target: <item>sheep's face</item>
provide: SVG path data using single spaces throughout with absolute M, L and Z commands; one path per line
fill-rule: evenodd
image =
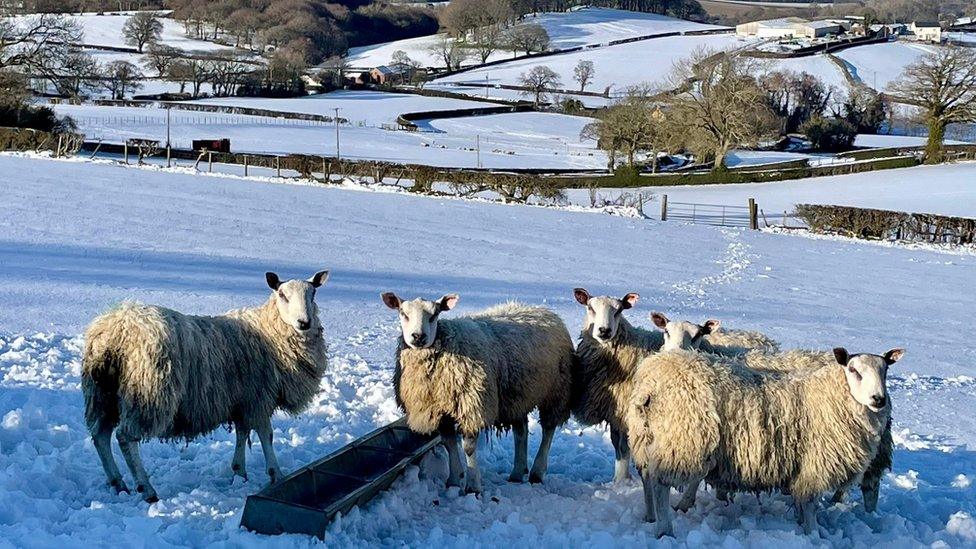
M 266 273 L 266 279 L 269 286 L 274 292 L 273 296 L 280 318 L 300 334 L 305 334 L 319 327 L 318 310 L 314 300 L 316 289 L 326 282 L 329 275 L 328 271 L 320 271 L 308 280 L 292 280 L 281 282 L 278 275 L 272 272 Z
M 586 315 L 584 323 L 584 331 L 589 333 L 598 342 L 605 345 L 610 343 L 617 334 L 623 311 L 632 308 L 639 299 L 639 295 L 635 293 L 629 293 L 620 299 L 605 296 L 593 297 L 584 288 L 575 288 L 574 293 L 575 299 L 586 308 Z
M 409 347 L 415 349 L 427 348 L 432 345 L 436 338 L 439 317 L 440 313 L 450 310 L 457 304 L 460 297 L 456 294 L 448 294 L 435 301 L 430 301 L 419 298 L 409 301 L 404 301 L 394 294 L 389 292 L 382 294 L 383 302 L 391 309 L 398 311 L 403 341 Z
M 880 412 L 890 405 L 886 389 L 886 378 L 888 367 L 898 361 L 904 354 L 904 349 L 893 349 L 880 356 L 869 354 L 856 354 L 850 355 L 845 348 L 834 348 L 835 360 L 844 368 L 850 392 L 855 400 L 875 412 Z
M 654 324 L 664 332 L 664 341 L 661 351 L 690 350 L 697 350 L 700 346 L 702 339 L 719 328 L 720 324 L 719 320 L 708 320 L 701 325 L 686 321 L 671 321 L 661 313 L 653 313 L 651 317 Z

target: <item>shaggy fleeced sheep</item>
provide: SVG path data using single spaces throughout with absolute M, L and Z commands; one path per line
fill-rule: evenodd
M 450 471 L 448 485 L 460 486 L 463 477 L 457 443 L 458 433 L 462 435 L 467 467 L 465 491 L 477 493 L 481 491 L 481 478 L 476 453 L 478 436 L 485 428 L 512 429 L 515 441 L 514 465 L 509 480 L 520 483 L 528 472 L 530 482 L 542 482 L 548 466 L 548 454 L 556 428 L 569 419 L 574 345 L 560 317 L 547 309 L 514 303 L 502 304 L 477 314 L 440 320 L 440 314 L 453 308 L 459 299 L 454 293 L 434 301 L 421 300 L 404 301 L 391 292 L 381 296 L 388 307 L 398 311 L 402 332 L 398 344 L 393 382 L 397 403 L 405 412 L 409 428 L 420 433 L 439 432 L 448 451 Z M 528 468 L 528 414 L 538 407 L 543 437 L 530 474 Z
M 840 347 L 834 351 L 837 366 L 770 376 L 747 369 L 739 361 L 708 354 L 680 351 L 661 353 L 646 358 L 640 366 L 627 420 L 635 460 L 643 480 L 648 520 L 656 520 L 658 536 L 672 534 L 669 494 L 670 486 L 697 482 L 709 475 L 738 490 L 788 489 L 796 501 L 803 530 L 810 532 L 815 524 L 816 499 L 822 494 L 857 483 L 877 453 L 890 413 L 885 381 L 888 366 L 902 357 L 903 351 L 895 348 L 883 356 L 862 354 L 850 355 Z
M 261 307 L 236 310 L 221 316 L 190 316 L 165 308 L 127 302 L 95 319 L 86 331 L 81 383 L 86 405 L 86 422 L 110 485 L 120 492 L 129 492 L 111 452 L 111 437 L 113 430 L 136 483 L 136 489 L 148 503 L 159 500 L 140 457 L 139 442 L 152 438 L 188 440 L 211 431 L 223 424 L 234 424 L 237 442 L 231 469 L 246 479 L 244 448 L 252 428 L 257 431 L 272 482 L 276 481 L 280 471 L 272 445 L 271 415 L 278 408 L 294 414 L 303 411 L 316 393 L 327 365 L 326 348 L 314 298 L 315 290 L 328 279 L 328 271 L 318 272 L 309 281 L 293 280 L 282 283 L 274 272 L 265 274 L 273 293 Z
M 647 330 L 631 325 L 622 312 L 632 308 L 639 298 L 637 293 L 629 293 L 619 299 L 606 296 L 592 296 L 584 288 L 575 288 L 574 298 L 587 309 L 580 340 L 576 349 L 577 371 L 574 377 L 575 392 L 573 410 L 574 417 L 583 425 L 594 425 L 604 422 L 608 424 L 615 453 L 614 482 L 620 482 L 629 478 L 630 453 L 625 421 L 637 367 L 644 358 L 659 350 L 665 341 L 661 332 Z
M 662 347 L 663 350 L 698 350 L 724 356 L 732 357 L 741 356 L 753 351 L 765 353 L 774 353 L 779 351 L 779 343 L 760 332 L 743 330 L 730 330 L 722 328 L 719 320 L 708 320 L 701 325 L 686 321 L 671 321 L 664 314 L 656 312 L 651 315 L 653 323 L 664 333 L 665 342 Z
M 779 354 L 751 352 L 742 356 L 743 364 L 751 370 L 762 373 L 780 374 L 798 371 L 809 371 L 821 368 L 836 368 L 836 360 L 832 353 L 803 350 L 794 350 Z M 891 433 L 891 421 L 890 416 L 883 432 L 878 451 L 861 479 L 860 486 L 866 511 L 873 512 L 877 506 L 881 479 L 885 471 L 891 468 L 892 464 L 893 443 Z M 843 501 L 847 489 L 841 488 L 834 494 L 833 501 Z

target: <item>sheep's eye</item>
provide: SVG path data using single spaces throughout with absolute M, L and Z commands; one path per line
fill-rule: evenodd
M 590 313 L 594 313 L 595 315 L 595 311 L 592 306 L 587 305 L 587 308 Z
M 409 321 L 409 316 L 402 312 L 400 314 L 401 318 L 405 321 Z
M 861 374 L 854 368 L 853 367 L 849 367 L 848 369 L 850 373 L 854 375 L 855 376 L 857 380 L 861 380 L 862 378 Z
M 285 302 L 287 303 L 288 301 L 288 299 L 283 292 L 279 291 L 278 290 L 278 294 L 281 299 Z

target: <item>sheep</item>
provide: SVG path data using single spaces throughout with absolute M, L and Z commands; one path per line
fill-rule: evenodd
M 760 373 L 777 374 L 836 366 L 832 353 L 812 351 L 792 351 L 781 356 L 778 343 L 759 332 L 719 330 L 720 323 L 716 320 L 709 320 L 700 325 L 684 321 L 671 321 L 663 313 L 652 313 L 653 323 L 664 332 L 665 342 L 661 350 L 695 349 L 720 355 L 743 358 L 745 367 Z M 884 430 L 879 450 L 863 477 L 860 487 L 863 495 L 865 510 L 872 513 L 876 510 L 881 478 L 886 470 L 891 468 L 893 447 L 890 418 Z M 695 483 L 685 491 L 677 509 L 686 511 L 694 505 L 697 488 Z M 717 486 L 717 497 L 723 501 L 727 500 L 726 486 Z M 846 490 L 841 488 L 833 496 L 833 502 L 844 501 Z
M 651 315 L 653 323 L 663 332 L 665 341 L 661 350 L 693 349 L 728 357 L 742 356 L 749 352 L 775 353 L 779 351 L 779 343 L 759 331 L 731 330 L 722 328 L 719 320 L 710 319 L 700 325 L 685 321 L 671 321 L 662 313 L 656 312 Z
M 459 299 L 458 294 L 448 294 L 435 301 L 420 299 L 405 301 L 390 292 L 382 294 L 382 300 L 389 308 L 398 311 L 401 329 L 396 352 L 393 382 L 397 404 L 405 411 L 408 426 L 417 433 L 439 433 L 449 455 L 449 486 L 459 486 L 465 477 L 464 491 L 477 494 L 482 491 L 481 475 L 477 463 L 477 440 L 480 433 L 489 428 L 514 431 L 515 453 L 510 482 L 522 482 L 527 472 L 531 483 L 542 482 L 548 467 L 548 455 L 556 428 L 566 422 L 570 415 L 571 379 L 574 359 L 572 340 L 562 320 L 548 309 L 511 302 L 493 307 L 480 313 L 449 319 L 440 319 L 441 313 L 454 309 Z M 544 435 L 530 473 L 528 469 L 528 414 L 537 407 Z M 458 450 L 458 432 L 462 437 L 467 469 L 463 475 Z
M 643 480 L 647 521 L 657 521 L 657 536 L 672 535 L 671 510 L 668 499 L 671 485 L 698 481 L 710 474 L 738 489 L 755 490 L 789 489 L 797 504 L 798 516 L 805 532 L 810 533 L 815 525 L 816 499 L 825 492 L 852 485 L 865 473 L 878 450 L 891 412 L 885 384 L 888 367 L 903 357 L 903 349 L 893 349 L 882 355 L 850 354 L 843 348 L 835 348 L 834 354 L 838 367 L 793 372 L 777 376 L 764 375 L 748 369 L 734 359 L 687 351 L 670 351 L 648 357 L 641 363 L 627 418 L 635 462 Z
M 622 313 L 637 304 L 639 293 L 628 293 L 619 299 L 606 296 L 591 296 L 585 288 L 574 288 L 574 296 L 578 303 L 587 309 L 580 340 L 576 348 L 577 370 L 574 382 L 575 389 L 573 415 L 582 425 L 608 424 L 615 455 L 614 483 L 624 482 L 630 478 L 630 453 L 625 421 L 633 383 L 633 375 L 642 359 L 659 350 L 665 341 L 661 332 L 647 330 L 631 325 Z
M 129 493 L 111 451 L 111 435 L 114 430 L 124 458 L 136 480 L 136 490 L 149 504 L 159 500 L 141 460 L 139 442 L 153 438 L 189 440 L 210 432 L 223 424 L 233 424 L 236 434 L 236 446 L 232 463 L 233 473 L 246 479 L 244 444 L 248 442 L 251 429 L 256 430 L 263 450 L 271 483 L 275 483 L 281 473 L 272 444 L 271 416 L 278 408 L 294 414 L 304 410 L 317 392 L 327 365 L 326 346 L 314 298 L 316 289 L 327 281 L 328 271 L 320 271 L 308 280 L 280 281 L 275 272 L 266 273 L 266 281 L 273 293 L 262 306 L 232 311 L 220 316 L 190 316 L 162 307 L 125 302 L 95 319 L 86 330 L 81 383 L 85 401 L 85 420 L 110 486 L 118 493 Z

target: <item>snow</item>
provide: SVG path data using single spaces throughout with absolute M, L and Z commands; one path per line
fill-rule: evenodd
M 83 44 L 95 46 L 128 47 L 122 34 L 122 30 L 131 13 L 101 15 L 90 13 L 67 16 L 82 26 L 84 33 Z M 194 52 L 210 52 L 234 49 L 212 42 L 187 38 L 182 24 L 168 17 L 160 17 L 163 27 L 160 40 L 162 44 Z
M 479 145 L 481 167 L 505 168 L 602 169 L 606 166 L 606 155 L 595 148 L 595 142 L 581 140 L 580 131 L 592 119 L 551 113 L 531 113 L 488 115 L 456 122 L 442 120 L 420 124 L 425 131 L 415 132 L 384 129 L 367 109 L 370 103 L 350 99 L 350 112 L 340 111 L 340 116 L 355 115 L 363 118 L 341 126 L 339 138 L 341 155 L 345 158 L 379 160 L 451 167 L 479 167 Z M 178 148 L 190 148 L 192 139 L 230 138 L 232 151 L 277 154 L 335 155 L 336 143 L 335 126 L 330 123 L 262 117 L 173 110 L 171 114 L 171 143 Z M 58 113 L 72 116 L 88 139 L 122 144 L 127 138 L 149 138 L 165 143 L 167 132 L 165 111 L 157 108 L 125 107 L 107 107 L 87 105 L 52 105 Z M 375 115 L 391 114 L 384 124 L 391 128 L 395 125 L 394 113 L 377 95 Z M 409 96 L 411 106 L 417 96 Z
M 334 108 L 340 108 L 339 116 L 350 121 L 367 123 L 372 125 L 393 124 L 400 114 L 412 112 L 491 107 L 499 105 L 484 102 L 425 96 L 410 94 L 377 92 L 373 91 L 349 91 L 342 90 L 323 94 L 310 95 L 296 98 L 266 98 L 232 97 L 211 98 L 188 102 L 194 103 L 263 109 L 286 112 L 302 113 L 335 116 Z
M 548 13 L 525 17 L 525 23 L 542 25 L 547 31 L 551 39 L 550 49 L 562 49 L 594 44 L 604 44 L 615 40 L 661 33 L 716 29 L 721 27 L 709 25 L 653 14 L 601 8 L 587 8 L 561 13 Z M 408 39 L 373 45 L 350 48 L 347 58 L 352 67 L 371 68 L 389 63 L 395 50 L 403 50 L 414 60 L 431 67 L 443 67 L 444 63 L 428 50 L 443 35 L 435 35 Z M 513 56 L 511 52 L 499 52 L 493 54 L 488 60 L 502 59 Z
M 976 426 L 971 411 L 976 402 L 976 347 L 967 331 L 976 295 L 962 290 L 976 278 L 976 257 L 836 240 L 825 240 L 527 207 L 193 175 L 174 170 L 124 168 L 105 162 L 57 161 L 1 155 L 0 188 L 6 206 L 0 227 L 0 539 L 13 546 L 198 546 L 309 546 L 310 540 L 301 536 L 261 537 L 238 528 L 244 498 L 267 482 L 259 447 L 248 450 L 251 481 L 231 480 L 232 434 L 222 429 L 185 445 L 152 441 L 143 445 L 143 456 L 162 501 L 150 506 L 133 496 L 111 494 L 83 425 L 79 378 L 83 328 L 94 315 L 126 297 L 207 315 L 261 301 L 268 295 L 261 273 L 271 268 L 290 278 L 329 267 L 333 276 L 317 297 L 330 348 L 330 366 L 314 404 L 305 414 L 273 418 L 281 467 L 290 471 L 397 417 L 390 384 L 397 320 L 378 300 L 378 292 L 391 289 L 408 296 L 461 292 L 460 315 L 512 297 L 552 307 L 576 333 L 584 316 L 570 289 L 581 284 L 598 293 L 640 290 L 642 301 L 628 317 L 645 327 L 652 309 L 691 319 L 720 318 L 729 326 L 762 329 L 787 346 L 825 348 L 842 343 L 855 350 L 880 351 L 899 344 L 909 352 L 888 377 L 896 412 L 894 471 L 883 481 L 878 515 L 865 515 L 855 494 L 852 502 L 829 506 L 819 512 L 820 533 L 804 537 L 784 495 L 740 495 L 728 506 L 703 491 L 694 510 L 677 516 L 675 546 L 958 546 L 973 543 L 976 491 L 957 480 L 976 468 Z M 654 542 L 650 526 L 642 522 L 640 482 L 611 486 L 612 452 L 606 431 L 569 424 L 556 435 L 545 484 L 509 484 L 505 479 L 512 460 L 511 436 L 483 443 L 479 453 L 486 491 L 481 499 L 444 489 L 444 453 L 430 456 L 377 499 L 329 526 L 328 546 L 645 546 Z M 580 262 L 580 255 L 596 248 L 602 260 Z M 534 451 L 541 433 L 533 420 L 530 443 Z
M 826 56 L 817 54 L 812 56 L 771 60 L 767 61 L 767 70 L 786 71 L 801 73 L 805 72 L 814 76 L 828 88 L 832 87 L 836 89 L 836 95 L 832 98 L 836 101 L 842 101 L 846 97 L 849 86 L 840 68 Z
M 961 163 L 867 172 L 862 174 L 843 175 L 765 183 L 676 186 L 627 189 L 602 189 L 599 194 L 604 197 L 611 198 L 622 193 L 643 193 L 647 196 L 667 194 L 669 201 L 745 206 L 749 198 L 755 198 L 760 209 L 771 215 L 793 212 L 795 204 L 804 203 L 841 205 L 924 213 L 931 213 L 976 218 L 976 162 Z M 588 190 L 569 190 L 569 198 L 576 204 L 589 204 Z
M 927 137 L 896 135 L 860 134 L 856 137 L 854 144 L 856 147 L 873 148 L 900 147 L 907 147 L 924 146 L 927 141 Z M 967 144 L 967 142 L 947 139 L 943 143 L 951 145 Z
M 739 167 L 769 164 L 814 158 L 814 156 L 809 154 L 778 151 L 753 151 L 736 150 L 729 152 L 726 158 L 727 167 Z
M 937 46 L 900 41 L 860 46 L 844 50 L 834 54 L 847 63 L 852 74 L 864 84 L 880 91 L 885 91 L 891 83 L 898 79 L 906 67 L 924 55 L 933 51 Z
M 724 50 L 738 48 L 750 43 L 731 35 L 707 35 L 703 36 L 678 36 L 655 39 L 538 58 L 515 60 L 497 65 L 474 69 L 431 81 L 434 86 L 450 83 L 494 83 L 516 85 L 520 75 L 536 66 L 547 66 L 560 75 L 564 88 L 572 89 L 576 87 L 572 79 L 574 66 L 581 60 L 593 61 L 595 68 L 594 80 L 588 85 L 588 90 L 601 92 L 609 86 L 613 92 L 623 91 L 628 86 L 645 83 L 661 86 L 665 85 L 672 72 L 674 64 L 686 59 L 699 49 Z

